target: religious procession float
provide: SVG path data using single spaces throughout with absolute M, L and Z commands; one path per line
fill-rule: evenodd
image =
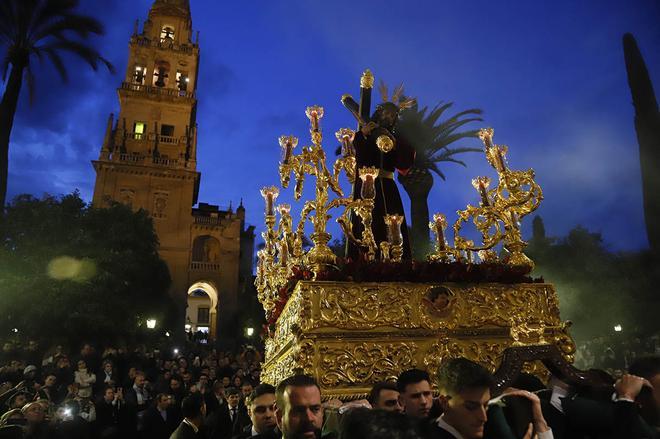
M 559 314 L 558 297 L 552 285 L 529 277 L 534 264 L 526 255 L 519 222 L 537 209 L 544 196 L 531 170 L 512 170 L 507 161 L 507 147 L 493 144 L 493 129 L 483 129 L 478 133 L 494 178 L 483 176 L 474 178 L 475 204 L 458 211 L 451 240 L 447 235 L 447 216 L 436 212 L 429 226 L 435 237 L 435 251 L 424 261 L 412 261 L 402 205 L 393 177 L 394 171 L 412 165 L 415 153 L 395 129 L 399 111 L 412 105 L 413 100 L 403 96 L 403 87 L 398 87 L 390 98 L 381 86 L 382 102 L 371 115 L 371 101 L 374 77 L 368 70 L 361 77 L 359 102 L 344 94 L 341 102 L 358 119 L 359 131 L 343 128 L 335 133 L 342 152 L 329 168 L 320 124 L 325 111 L 320 106 L 307 107 L 306 114 L 310 122 L 311 144 L 297 151 L 298 139 L 292 136 L 279 137 L 283 157 L 279 165 L 280 188 L 273 186 L 261 189 L 265 202 L 265 247 L 258 252 L 256 287 L 267 318 L 263 381 L 274 384 L 297 371 L 316 377 L 326 398 L 349 399 L 363 397 L 374 383 L 397 376 L 402 371 L 416 366 L 434 373 L 442 360 L 462 356 L 477 361 L 494 372 L 500 389 L 508 385 L 521 370 L 543 376 L 550 372 L 570 381 L 580 379 L 581 372 L 571 367 L 575 346 Z M 300 200 L 307 177 L 315 179 L 315 198 L 301 203 L 299 221 L 294 225 L 291 204 L 276 204 L 277 196 L 293 182 L 293 198 Z M 346 257 L 338 257 L 328 245 L 332 238 L 326 227 L 334 215 L 346 239 Z M 480 244 L 466 237 L 462 227 L 471 222 L 481 237 Z M 342 178 L 352 184 L 351 194 L 341 188 Z

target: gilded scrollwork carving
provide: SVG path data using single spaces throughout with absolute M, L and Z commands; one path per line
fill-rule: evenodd
M 416 303 L 414 289 L 402 287 L 396 284 L 388 285 L 383 285 L 379 287 L 356 284 L 345 285 L 336 284 L 320 288 L 319 306 L 320 320 L 338 328 L 349 329 L 370 329 L 379 327 L 413 328 L 417 325 L 413 308 Z
M 505 327 L 513 326 L 519 321 L 546 326 L 554 326 L 560 324 L 557 299 L 553 289 L 549 285 L 524 284 L 513 286 L 496 285 L 490 284 L 470 287 L 460 291 L 452 314 L 449 319 L 451 327 L 477 327 L 491 325 Z
M 431 346 L 431 348 L 425 353 L 424 364 L 427 370 L 433 375 L 435 374 L 442 361 L 453 358 L 464 357 L 472 359 L 492 371 L 496 369 L 499 364 L 504 350 L 510 344 L 506 341 L 476 340 L 453 340 L 449 338 L 442 338 Z
M 324 390 L 335 396 L 354 396 L 377 381 L 398 375 L 402 370 L 419 365 L 434 374 L 443 359 L 463 356 L 474 360 L 493 370 L 499 367 L 505 349 L 512 346 L 556 345 L 566 361 L 572 362 L 575 346 L 565 325 L 560 321 L 557 297 L 551 284 L 478 284 L 365 283 L 301 281 L 297 285 L 277 322 L 275 334 L 267 340 L 264 375 L 273 384 L 296 372 L 303 372 L 315 376 Z M 435 297 L 438 291 L 444 291 L 447 297 Z
M 319 351 L 319 361 L 320 377 L 319 381 L 322 386 L 330 388 L 338 386 L 365 386 L 399 374 L 403 370 L 415 367 L 418 348 L 417 344 L 413 342 L 386 343 L 368 342 L 363 342 L 336 346 L 320 346 Z

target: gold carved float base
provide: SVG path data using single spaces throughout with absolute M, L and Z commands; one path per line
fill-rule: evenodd
M 566 361 L 572 362 L 575 347 L 565 325 L 560 320 L 557 296 L 552 284 L 476 284 L 366 283 L 301 281 L 296 286 L 276 325 L 275 331 L 266 341 L 265 363 L 262 372 L 262 380 L 275 385 L 284 378 L 300 372 L 312 375 L 318 380 L 325 398 L 351 399 L 365 396 L 375 382 L 398 376 L 401 371 L 415 367 L 426 369 L 433 377 L 442 359 L 464 356 L 478 362 L 493 371 L 499 366 L 505 349 L 512 346 L 556 345 Z M 542 366 L 538 363 L 526 364 L 528 371 L 539 373 Z

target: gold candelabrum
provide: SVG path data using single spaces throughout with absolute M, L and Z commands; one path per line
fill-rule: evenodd
M 498 185 L 490 190 L 491 179 L 485 175 L 472 179 L 472 184 L 479 194 L 480 201 L 478 206 L 468 205 L 466 209 L 457 211 L 458 217 L 453 226 L 454 234 L 454 247 L 450 248 L 445 237 L 446 218 L 442 213 L 435 214 L 429 226 L 436 237 L 435 252 L 429 258 L 434 261 L 448 262 L 453 260 L 472 262 L 475 252 L 483 262 L 497 262 L 499 258 L 494 248 L 501 242 L 506 253 L 504 262 L 511 265 L 533 268 L 534 264 L 523 252 L 527 244 L 521 239 L 520 220 L 537 209 L 543 198 L 542 190 L 534 179 L 534 170 L 518 171 L 509 169 L 506 160 L 507 146 L 493 144 L 493 128 L 481 129 L 478 136 L 484 142 L 486 159 L 498 174 Z M 480 246 L 471 241 L 461 236 L 462 227 L 471 220 L 483 238 Z
M 279 143 L 283 153 L 279 167 L 281 188 L 288 188 L 293 173 L 295 181 L 294 195 L 295 201 L 301 199 L 306 175 L 316 177 L 315 199 L 304 201 L 299 222 L 294 229 L 290 204 L 274 205 L 280 191 L 276 186 L 265 187 L 260 191 L 265 201 L 265 217 L 266 229 L 262 234 L 266 246 L 258 252 L 256 284 L 259 298 L 267 313 L 272 312 L 279 300 L 278 293 L 281 287 L 285 285 L 292 274 L 293 267 L 299 266 L 308 267 L 316 278 L 319 272 L 332 267 L 336 262 L 336 257 L 328 245 L 331 237 L 326 228 L 330 210 L 343 207 L 343 211 L 336 220 L 347 238 L 362 248 L 368 261 L 375 259 L 376 245 L 371 227 L 375 195 L 375 180 L 379 171 L 374 168 L 360 168 L 357 175 L 362 181 L 361 198 L 344 197 L 340 184 L 340 177 L 342 170 L 352 185 L 356 179 L 356 165 L 355 152 L 352 144 L 355 132 L 347 127 L 334 133 L 341 146 L 342 155 L 335 161 L 331 173 L 326 164 L 326 155 L 322 146 L 323 137 L 320 125 L 324 112 L 322 106 L 307 107 L 306 114 L 310 121 L 311 146 L 303 146 L 300 154 L 294 154 L 299 139 L 290 135 L 279 137 Z M 313 246 L 307 253 L 303 248 L 306 221 L 311 221 L 313 232 L 310 236 Z M 356 237 L 352 227 L 351 212 L 360 219 L 363 231 L 360 239 Z M 330 190 L 339 197 L 330 200 Z M 399 254 L 394 247 L 392 254 L 394 258 Z

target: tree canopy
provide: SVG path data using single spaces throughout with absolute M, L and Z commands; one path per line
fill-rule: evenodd
M 620 324 L 627 330 L 641 334 L 657 331 L 659 326 L 656 315 L 658 307 L 657 284 L 660 279 L 660 265 L 650 252 L 616 253 L 608 250 L 600 234 L 592 232 L 580 225 L 571 230 L 565 238 L 545 238 L 543 221 L 537 216 L 534 221 L 535 233 L 526 252 L 536 264 L 533 275 L 542 276 L 546 281 L 554 284 L 558 294 L 562 319 L 575 322 L 571 332 L 578 339 L 595 337 L 612 333 L 614 325 Z
M 174 303 L 167 293 L 170 281 L 167 265 L 157 256 L 158 242 L 150 217 L 143 211 L 134 212 L 124 205 L 116 204 L 104 209 L 92 208 L 75 192 L 61 197 L 46 196 L 40 200 L 29 195 L 18 196 L 8 206 L 5 217 L 0 219 L 0 331 L 7 334 L 16 329 L 26 336 L 71 342 L 87 339 L 112 340 L 133 338 L 144 331 L 138 327 L 148 318 L 156 318 L 165 325 L 174 317 Z

